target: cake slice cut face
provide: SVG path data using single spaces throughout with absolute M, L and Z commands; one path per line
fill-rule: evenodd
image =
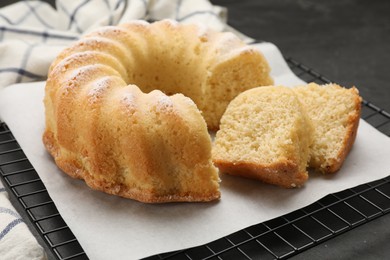
M 359 122 L 361 110 L 361 98 L 358 91 L 355 87 L 348 89 L 335 84 L 330 84 L 321 86 L 313 83 L 307 85 L 298 87 L 293 89 L 298 96 L 306 110 L 314 125 L 314 141 L 310 148 L 310 161 L 309 166 L 323 173 L 334 173 L 340 169 L 356 138 Z
M 268 183 L 288 188 L 298 187 L 303 185 L 309 177 L 306 169 L 309 156 L 309 147 L 312 141 L 313 128 L 311 122 L 297 97 L 291 89 L 278 86 L 256 88 L 243 92 L 231 102 L 221 120 L 220 129 L 217 133 L 212 153 L 214 164 L 224 173 L 256 179 Z

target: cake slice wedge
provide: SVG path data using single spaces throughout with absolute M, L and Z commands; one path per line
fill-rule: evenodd
M 361 111 L 361 98 L 358 91 L 355 87 L 348 89 L 335 84 L 319 85 L 315 83 L 310 84 L 293 88 L 293 90 L 298 96 L 302 104 L 306 109 L 315 129 L 314 134 L 314 140 L 310 148 L 310 159 L 309 166 L 318 171 L 324 173 L 336 173 L 341 167 L 351 149 L 356 137 Z
M 310 120 L 295 93 L 289 88 L 278 86 L 268 86 L 255 88 L 244 92 L 239 95 L 230 103 L 221 120 L 220 129 L 216 134 L 212 152 L 213 163 L 224 173 L 251 178 L 286 188 L 290 188 L 302 186 L 308 178 L 307 167 L 309 156 L 309 147 L 312 142 L 313 127 Z

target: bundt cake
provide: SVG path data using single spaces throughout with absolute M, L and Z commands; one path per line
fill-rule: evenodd
M 348 89 L 335 84 L 329 84 L 321 86 L 315 83 L 311 83 L 307 85 L 298 87 L 293 89 L 298 96 L 302 104 L 306 108 L 315 128 L 314 135 L 314 140 L 310 148 L 310 161 L 309 166 L 323 173 L 334 173 L 340 169 L 355 140 L 359 123 L 361 107 L 361 98 L 358 91 L 355 87 Z
M 216 135 L 212 153 L 214 163 L 222 172 L 260 180 L 264 182 L 288 188 L 298 187 L 303 185 L 308 178 L 307 167 L 309 156 L 309 147 L 312 141 L 313 127 L 311 122 L 297 97 L 290 88 L 278 86 L 269 86 L 250 89 L 237 96 L 229 105 L 221 120 L 220 128 Z
M 272 83 L 269 73 L 269 66 L 261 53 L 243 43 L 234 34 L 214 32 L 194 25 L 181 25 L 173 21 L 165 20 L 150 24 L 146 22 L 136 21 L 116 26 L 103 27 L 87 35 L 61 53 L 51 65 L 46 83 L 44 100 L 45 108 L 46 126 L 43 136 L 43 142 L 59 167 L 72 177 L 84 179 L 87 184 L 94 189 L 144 202 L 211 201 L 220 197 L 218 173 L 211 160 L 211 141 L 207 129 L 217 129 L 222 115 L 231 99 L 244 90 L 258 86 Z

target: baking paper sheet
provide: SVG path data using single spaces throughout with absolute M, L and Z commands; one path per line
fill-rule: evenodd
M 221 201 L 208 203 L 176 203 L 151 205 L 102 193 L 88 188 L 83 181 L 72 179 L 60 171 L 44 148 L 41 139 L 44 127 L 44 111 L 43 106 L 44 82 L 26 84 L 12 85 L 0 91 L 0 118 L 6 122 L 40 176 L 62 216 L 81 244 L 90 259 L 137 259 L 155 254 L 204 244 L 244 228 L 290 212 L 312 203 L 328 194 L 381 178 L 390 175 L 390 139 L 365 122 L 361 120 L 356 142 L 342 169 L 334 175 L 311 174 L 308 182 L 300 189 L 285 189 L 238 177 L 222 176 L 221 188 L 222 196 Z M 291 73 L 276 47 L 268 42 L 257 45 L 263 52 L 271 64 L 272 72 L 277 84 L 292 86 L 303 83 Z

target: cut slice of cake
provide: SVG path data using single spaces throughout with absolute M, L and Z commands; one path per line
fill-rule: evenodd
M 220 129 L 217 133 L 212 153 L 213 161 L 221 172 L 260 180 L 264 182 L 288 188 L 298 187 L 305 183 L 308 177 L 306 169 L 309 156 L 309 147 L 312 141 L 312 124 L 296 95 L 291 89 L 284 87 L 268 86 L 270 87 L 260 87 L 245 91 L 235 98 L 229 105 L 221 120 Z
M 359 122 L 361 107 L 361 98 L 358 91 L 355 87 L 348 89 L 335 84 L 329 84 L 321 86 L 313 83 L 307 85 L 298 87 L 293 89 L 301 101 L 313 123 L 315 130 L 313 143 L 310 148 L 310 161 L 309 166 L 320 172 L 327 173 L 334 173 L 340 169 L 354 142 L 356 137 Z

